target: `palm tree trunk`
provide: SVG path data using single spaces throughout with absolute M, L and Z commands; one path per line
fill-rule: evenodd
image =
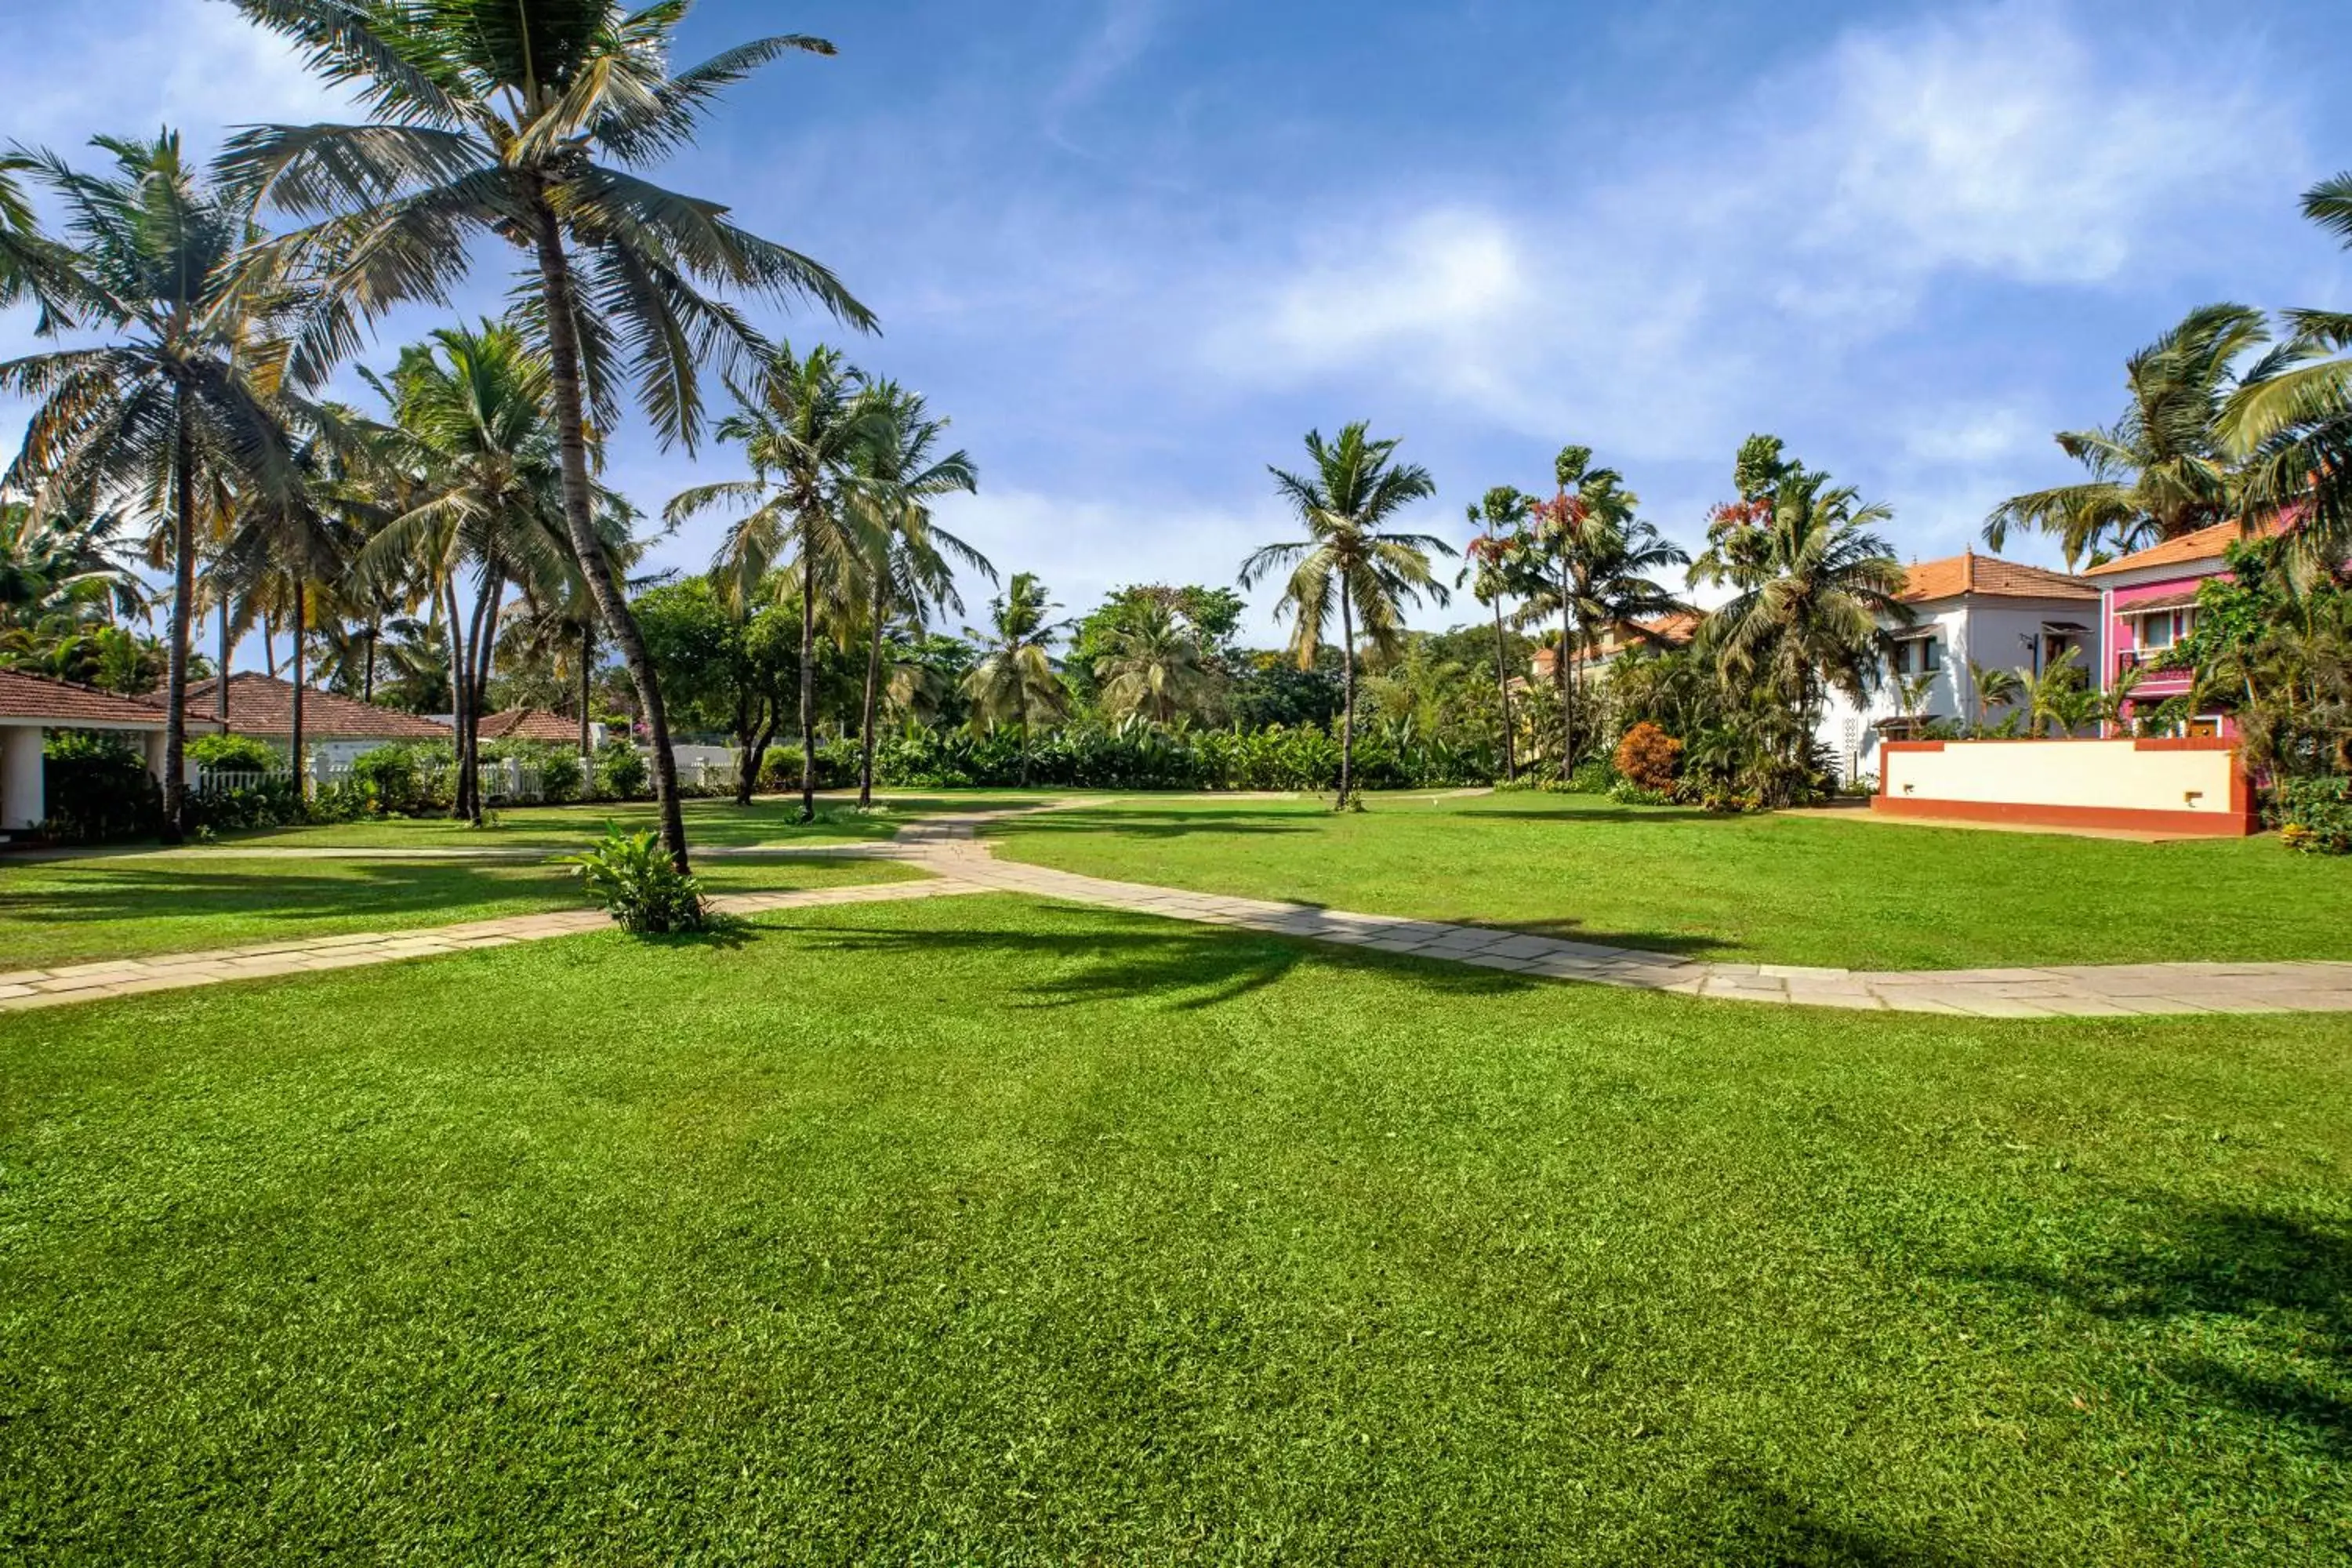
M 1576 731 L 1572 684 L 1573 646 L 1571 641 L 1570 581 L 1567 568 L 1563 564 L 1560 592 L 1561 596 L 1559 647 L 1555 672 L 1561 709 L 1561 750 L 1559 776 L 1563 786 L 1573 773 Z
M 274 640 L 275 618 L 271 613 L 265 611 L 262 616 L 262 630 L 264 644 L 266 671 L 272 680 L 278 679 L 278 667 L 276 656 Z
M 228 681 L 231 649 L 229 631 L 229 609 L 226 596 L 225 593 L 219 601 L 218 618 L 220 657 L 215 681 L 215 717 L 226 731 L 228 714 Z
M 1352 797 L 1352 749 L 1355 712 L 1355 654 L 1350 586 L 1343 576 L 1341 585 L 1343 683 L 1343 721 L 1339 794 L 1335 810 L 1347 810 Z
M 737 748 L 738 778 L 734 803 L 740 807 L 748 807 L 751 804 L 761 760 L 752 708 L 753 700 L 748 681 L 738 683 L 732 731 Z M 770 706 L 762 698 L 759 704 L 763 711 Z
M 859 803 L 860 809 L 871 807 L 875 753 L 875 733 L 879 671 L 883 637 L 882 605 L 877 602 L 874 607 L 861 716 L 861 752 Z
M 1507 782 L 1516 782 L 1515 734 L 1508 681 L 1506 636 L 1498 592 L 1493 602 L 1496 636 L 1496 663 L 1502 726 L 1503 753 Z
M 1021 765 L 1019 782 L 1024 789 L 1029 785 L 1031 775 L 1030 735 L 1028 719 L 1026 675 L 1015 665 L 1015 717 L 1021 731 Z
M 468 816 L 467 778 L 465 764 L 466 702 L 467 683 L 464 675 L 467 647 L 455 576 L 444 585 L 449 685 L 452 711 L 453 782 L 452 818 L 462 819 Z
M 194 582 L 194 496 L 193 491 L 194 456 L 187 386 L 184 384 L 175 388 L 174 508 L 173 528 L 173 578 L 167 654 L 162 838 L 166 845 L 181 843 L 185 832 L 185 701 Z
M 376 668 L 381 622 L 372 615 L 368 626 L 366 639 L 367 653 L 362 673 L 362 701 L 372 705 Z
M 803 512 L 802 563 L 803 592 L 799 681 L 799 725 L 803 753 L 801 823 L 813 822 L 814 814 L 815 769 L 814 662 L 815 606 L 815 565 L 814 547 L 814 523 L 804 508 Z
M 289 743 L 290 758 L 297 787 L 298 801 L 307 801 L 309 794 L 309 773 L 305 765 L 304 637 L 307 600 L 307 584 L 298 575 L 293 584 L 293 645 L 291 656 L 292 684 Z
M 583 773 L 583 796 L 587 784 L 592 782 L 586 774 L 593 763 L 591 719 L 593 641 L 593 628 L 583 621 L 581 625 L 580 679 L 578 725 L 579 749 Z
M 664 704 L 646 647 L 593 526 L 572 280 L 559 226 L 542 184 L 532 191 L 532 215 L 547 325 L 567 529 L 576 558 L 603 623 L 615 640 L 638 695 L 652 750 L 652 768 L 664 845 L 681 875 L 691 869 Z

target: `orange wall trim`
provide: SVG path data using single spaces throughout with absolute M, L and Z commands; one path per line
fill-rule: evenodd
M 2228 812 L 2150 810 L 1999 802 L 1927 799 L 1881 795 L 1871 797 L 1872 809 L 1890 816 L 1993 822 L 2064 827 L 2090 827 L 2155 833 L 2241 837 L 2258 831 L 2257 815 L 2242 805 L 2242 787 L 2233 791 L 2232 810 Z

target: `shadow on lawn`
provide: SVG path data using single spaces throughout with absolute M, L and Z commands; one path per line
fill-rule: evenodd
M 1063 1006 L 1121 996 L 1165 994 L 1175 1010 L 1194 1010 L 1234 1000 L 1278 982 L 1307 961 L 1356 965 L 1405 974 L 1432 990 L 1463 996 L 1489 996 L 1524 990 L 1534 984 L 1505 972 L 1438 963 L 1223 928 L 1170 930 L 1156 921 L 1150 926 L 1078 936 L 986 929 L 900 931 L 882 928 L 830 928 L 805 933 L 817 946 L 864 953 L 918 955 L 956 950 L 1087 961 L 1084 966 L 1027 988 L 1042 1005 Z M 1040 903 L 1040 909 L 1100 921 L 1104 911 L 1090 906 Z
M 1731 1464 L 1717 1464 L 1703 1477 L 1670 1541 L 1658 1542 L 1658 1557 L 1677 1557 L 1696 1546 L 1712 1561 L 1747 1564 L 1819 1565 L 1822 1568 L 1956 1568 L 1967 1560 L 1933 1542 L 1897 1540 L 1868 1526 L 1838 1520 L 1784 1488 Z M 1849 1495 L 1833 1500 L 1850 1504 L 1857 1500 Z
M 87 883 L 11 895 L 0 900 L 0 942 L 8 926 L 47 926 L 225 915 L 289 919 L 325 914 L 364 916 L 415 913 L 577 886 L 568 870 L 541 862 L 488 866 L 446 861 L 343 861 L 341 875 L 304 874 L 293 861 L 283 870 L 234 874 L 182 862 L 142 862 L 119 868 L 100 862 Z M 551 898 L 549 907 L 566 907 L 580 900 Z
M 2236 1339 L 2242 1353 L 2229 1361 L 2196 1352 L 2176 1353 L 2161 1364 L 2173 1381 L 2210 1400 L 2303 1437 L 2339 1457 L 2352 1456 L 2352 1234 L 2336 1227 L 2232 1205 L 2167 1203 L 2136 1245 L 2116 1247 L 2061 1270 L 2043 1268 L 1985 1269 L 1973 1277 L 1998 1286 L 2035 1292 L 2105 1320 L 2176 1328 L 2203 1343 Z
M 1071 809 L 1022 817 L 1016 821 L 992 825 L 986 830 L 992 837 L 1013 828 L 1022 834 L 1059 834 L 1116 835 L 1149 838 L 1171 838 L 1205 833 L 1241 836 L 1298 834 L 1311 832 L 1312 813 L 1264 811 L 1200 812 L 1122 810 L 1097 812 Z
M 1586 824 L 1712 822 L 1758 820 L 1761 818 L 1730 817 L 1693 808 L 1671 807 L 1644 807 L 1566 808 L 1551 811 L 1481 807 L 1472 814 L 1478 819 L 1538 822 L 1556 826 Z

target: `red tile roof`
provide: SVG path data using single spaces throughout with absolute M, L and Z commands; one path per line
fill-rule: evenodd
M 1969 549 L 1958 555 L 1910 565 L 1906 570 L 1906 584 L 1897 597 L 1906 602 L 1925 602 L 1971 594 L 2011 597 L 2096 600 L 2098 589 L 2077 576 L 1990 556 L 1979 556 Z
M 0 668 L 0 719 L 38 721 L 50 726 L 65 728 L 148 728 L 159 725 L 163 719 L 160 705 L 118 696 L 100 689 L 15 669 Z M 216 728 L 205 714 L 203 728 L 207 731 Z
M 372 739 L 394 742 L 449 740 L 449 728 L 431 720 L 310 688 L 304 692 L 305 740 Z M 233 733 L 275 737 L 290 737 L 293 685 L 266 675 L 249 672 L 235 674 L 229 679 L 227 728 Z M 189 721 L 214 724 L 214 681 L 206 680 L 189 685 L 185 705 Z M 156 697 L 146 700 L 160 708 L 163 700 Z
M 479 722 L 479 735 L 484 741 L 509 740 L 578 744 L 579 728 L 576 721 L 541 709 L 505 710 L 484 717 Z
M 1675 611 L 1663 616 L 1638 620 L 1626 626 L 1612 627 L 1604 633 L 1594 647 L 1581 655 L 1579 661 L 1581 666 L 1609 660 L 1635 647 L 1682 647 L 1693 641 L 1703 617 L 1696 612 Z M 1552 649 L 1539 647 L 1533 656 L 1533 668 L 1538 677 L 1549 678 L 1553 673 Z
M 2084 575 L 2095 577 L 2156 566 L 2199 563 L 2221 559 L 2229 544 L 2252 537 L 2274 537 L 2289 526 L 2284 519 L 2273 519 L 2253 529 L 2238 520 L 2231 520 L 2175 537 L 2156 545 L 2089 569 Z

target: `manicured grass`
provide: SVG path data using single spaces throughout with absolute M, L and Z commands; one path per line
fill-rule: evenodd
M 273 859 L 206 853 L 100 858 L 0 866 L 0 972 L 100 960 L 214 949 L 350 932 L 440 925 L 586 904 L 576 874 L 560 864 L 488 861 Z M 700 863 L 696 873 L 712 892 L 790 889 L 892 879 L 920 873 L 885 862 L 714 858 Z
M 1023 818 L 991 829 L 1009 857 L 1088 874 L 1244 896 L 1291 899 L 1350 910 L 1519 927 L 1553 935 L 1712 957 L 1876 970 L 2187 960 L 2350 959 L 2352 949 L 2352 863 L 2285 853 L 2273 838 L 2149 844 L 1774 816 L 1720 819 L 1687 810 L 1621 806 L 1601 798 L 1512 794 L 1473 797 L 1373 797 L 1367 813 L 1336 816 L 1316 801 L 1127 797 L 1102 806 Z
M 654 830 L 659 826 L 651 803 L 603 803 L 578 805 L 515 807 L 496 812 L 497 825 L 478 829 L 445 816 L 366 821 L 226 835 L 216 848 L 226 854 L 240 846 L 338 847 L 572 848 L 601 836 L 609 823 L 628 831 Z M 690 845 L 737 846 L 801 842 L 835 842 L 887 837 L 912 818 L 941 813 L 1028 805 L 1053 798 L 1047 792 L 974 792 L 964 794 L 896 795 L 877 799 L 871 812 L 856 811 L 854 794 L 821 796 L 817 822 L 800 825 L 798 796 L 760 796 L 747 808 L 721 799 L 695 799 L 681 803 Z
M 0 1553 L 19 1561 L 818 1562 L 2320 1563 L 2352 1552 L 2352 1068 L 2338 1018 L 2004 1024 L 1772 1009 L 1591 989 L 1003 898 L 771 916 L 736 944 L 589 938 L 0 1020 Z

